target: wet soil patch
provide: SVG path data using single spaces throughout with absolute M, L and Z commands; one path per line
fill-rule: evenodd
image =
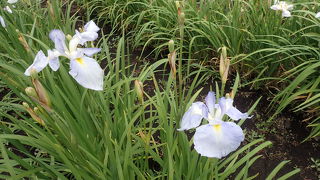
M 263 150 L 258 153 L 264 157 L 257 160 L 250 169 L 250 175 L 260 174 L 257 178 L 262 180 L 266 178 L 269 174 L 281 161 L 290 160 L 290 163 L 284 166 L 278 174 L 277 178 L 291 171 L 295 168 L 300 168 L 301 172 L 289 179 L 310 179 L 314 180 L 318 179 L 319 172 L 309 166 L 313 165 L 311 158 L 320 159 L 320 145 L 319 141 L 312 139 L 308 141 L 302 142 L 309 134 L 311 130 L 306 127 L 308 124 L 303 121 L 305 114 L 291 113 L 289 109 L 285 109 L 283 112 L 273 119 L 268 121 L 269 117 L 273 114 L 269 111 L 268 107 L 270 103 L 267 99 L 269 93 L 261 91 L 249 91 L 245 89 L 241 89 L 238 93 L 235 99 L 235 106 L 244 113 L 261 96 L 261 100 L 253 113 L 254 117 L 245 121 L 243 127 L 246 131 L 246 141 L 250 141 L 261 137 L 273 143 L 272 147 Z

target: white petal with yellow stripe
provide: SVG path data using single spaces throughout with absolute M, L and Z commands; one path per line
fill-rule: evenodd
M 231 152 L 237 149 L 240 145 L 240 144 L 244 139 L 244 135 L 241 127 L 236 124 L 232 122 L 225 122 L 221 121 L 216 124 L 209 124 L 203 125 L 197 128 L 194 137 L 194 147 L 197 152 L 203 156 L 214 158 L 221 158 L 227 155 Z
M 70 69 L 69 74 L 81 85 L 86 88 L 94 90 L 103 90 L 103 81 L 104 73 L 99 64 L 93 59 L 89 57 L 83 56 L 84 57 L 74 59 L 70 61 Z

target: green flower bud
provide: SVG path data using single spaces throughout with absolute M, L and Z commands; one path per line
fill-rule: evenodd
M 219 70 L 221 79 L 223 84 L 225 84 L 227 80 L 228 74 L 230 63 L 230 61 L 228 57 L 227 56 L 227 52 L 226 47 L 222 47 L 221 49 L 222 53 L 221 51 L 220 61 Z
M 35 99 L 38 100 L 38 96 L 35 89 L 32 87 L 27 87 L 25 90 L 26 94 L 30 97 Z
M 171 54 L 174 50 L 174 41 L 172 40 L 170 40 L 168 44 L 169 51 Z
M 144 102 L 144 98 L 143 83 L 141 81 L 137 80 L 135 80 L 134 83 L 135 86 L 135 90 L 137 94 L 139 100 L 141 104 Z

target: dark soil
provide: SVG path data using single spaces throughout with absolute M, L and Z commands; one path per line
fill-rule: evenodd
M 303 122 L 304 116 L 301 114 L 293 113 L 288 110 L 283 111 L 280 115 L 268 122 L 267 121 L 272 113 L 273 112 L 267 112 L 268 108 L 267 108 L 270 103 L 267 99 L 268 95 L 266 92 L 258 91 L 252 91 L 240 90 L 235 99 L 235 106 L 244 112 L 262 95 L 262 98 L 254 113 L 254 117 L 251 119 L 247 119 L 243 125 L 247 132 L 247 139 L 248 141 L 251 134 L 251 140 L 254 132 L 260 137 L 264 137 L 264 139 L 273 142 L 273 147 L 262 150 L 259 154 L 263 155 L 263 157 L 257 160 L 250 170 L 250 174 L 253 175 L 259 173 L 258 179 L 265 179 L 272 170 L 283 160 L 290 160 L 290 163 L 283 167 L 283 169 L 279 172 L 278 177 L 287 173 L 296 168 L 300 168 L 302 171 L 290 179 L 318 180 L 318 172 L 309 166 L 313 164 L 311 158 L 320 159 L 320 143 L 314 139 L 301 143 L 310 133 L 310 129 L 306 129 L 307 123 Z

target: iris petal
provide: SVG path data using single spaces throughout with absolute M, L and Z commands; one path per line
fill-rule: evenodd
M 221 158 L 228 155 L 231 152 L 237 149 L 240 145 L 240 144 L 244 139 L 244 135 L 242 130 L 240 126 L 232 122 L 221 122 L 220 124 L 212 125 L 209 124 L 203 125 L 197 128 L 194 137 L 194 147 L 197 152 L 203 156 L 214 158 Z
M 0 18 L 0 23 L 3 28 L 7 27 L 6 26 L 4 19 L 1 15 Z
M 270 8 L 273 10 L 281 10 L 281 7 L 278 5 L 272 5 Z
M 29 66 L 26 70 L 24 74 L 27 76 L 30 76 L 31 70 L 36 70 L 34 71 L 39 72 L 45 68 L 48 64 L 48 60 L 44 53 L 43 53 L 41 49 L 37 54 L 32 65 Z
M 103 75 L 104 77 L 103 71 L 100 66 L 94 59 L 84 56 L 82 58 L 78 58 L 70 61 L 70 69 L 69 74 L 81 85 L 86 88 L 96 90 L 103 90 Z
M 18 0 L 8 0 L 7 2 L 10 4 L 16 3 Z
M 286 10 L 285 10 L 283 11 L 282 12 L 282 17 L 291 17 L 291 15 L 290 11 Z
M 222 97 L 219 101 L 219 105 L 221 109 L 221 116 L 224 116 L 222 115 L 227 114 L 231 119 L 235 120 L 244 119 L 248 118 L 248 114 L 247 113 L 243 113 L 238 110 L 238 109 L 233 106 L 233 99 L 229 98 Z
M 84 43 L 85 43 L 89 41 L 93 41 L 97 39 L 98 37 L 98 33 L 89 31 L 87 32 L 77 33 L 76 36 L 78 36 L 79 40 L 80 38 L 79 44 L 84 45 Z
M 48 50 L 48 59 L 50 68 L 54 71 L 57 71 L 59 69 L 60 65 L 58 56 L 56 56 L 54 52 L 52 50 Z
M 87 23 L 86 24 L 84 27 L 84 30 L 90 32 L 98 32 L 100 29 L 92 20 Z
M 79 51 L 81 51 L 86 55 L 90 57 L 97 53 L 101 51 L 101 48 L 78 48 Z
M 201 121 L 205 116 L 206 118 L 207 111 L 208 111 L 206 106 L 204 103 L 200 102 L 197 102 L 193 103 L 185 114 L 184 114 L 180 124 L 180 128 L 177 130 L 180 131 L 186 130 L 197 127 L 200 125 Z
M 230 118 L 236 121 L 241 119 L 245 119 L 249 118 L 248 114 L 247 113 L 243 113 L 238 110 L 237 108 L 233 107 L 231 107 L 226 113 Z
M 6 11 L 10 13 L 11 15 L 12 13 L 12 11 L 10 7 L 8 6 L 7 6 L 3 9 Z
M 55 45 L 55 49 L 57 49 L 61 54 L 65 54 L 65 52 L 67 49 L 65 42 L 65 34 L 60 30 L 55 29 L 53 30 L 49 33 L 49 38 L 53 41 Z
M 211 91 L 210 91 L 206 97 L 205 100 L 205 102 L 207 106 L 210 113 L 214 113 L 215 104 L 216 96 L 215 98 L 215 93 Z

